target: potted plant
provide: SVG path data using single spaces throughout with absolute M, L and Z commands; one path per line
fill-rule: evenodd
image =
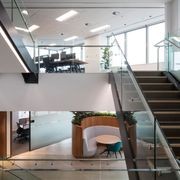
M 75 111 L 71 112 L 74 114 L 72 121 L 72 124 L 79 125 L 81 125 L 81 122 L 84 118 L 94 116 L 111 116 L 116 117 L 116 115 L 111 113 L 101 112 L 95 112 L 81 111 Z
M 136 125 L 137 121 L 134 116 L 134 112 L 130 111 L 127 111 L 123 112 L 123 115 L 127 130 L 129 139 L 130 139 L 130 142 L 133 150 L 134 156 L 136 156 L 137 146 L 137 142 L 136 138 L 137 140 L 136 136 L 137 138 L 136 133 Z
M 106 47 L 102 49 L 102 58 L 101 62 L 102 66 L 103 69 L 108 70 L 110 67 L 110 63 L 111 59 L 110 61 L 111 54 L 110 49 L 109 47 Z

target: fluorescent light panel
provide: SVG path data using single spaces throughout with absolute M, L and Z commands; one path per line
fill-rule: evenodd
M 0 33 L 8 45 L 9 47 L 12 51 L 24 69 L 26 73 L 27 72 L 28 74 L 29 71 L 22 60 L 18 54 L 10 41 L 2 28 L 0 26 Z
M 74 40 L 78 38 L 78 36 L 71 36 L 73 37 L 69 37 L 65 39 L 63 40 L 65 41 L 69 41 Z
M 110 25 L 103 25 L 105 26 L 101 26 L 97 28 L 95 28 L 89 31 L 92 32 L 96 32 L 106 29 L 110 28 Z
M 19 27 L 15 27 L 15 29 L 26 32 L 32 32 L 40 27 L 37 25 L 33 25 L 28 28 L 30 29 L 27 29 Z
M 57 19 L 56 17 L 56 20 L 61 22 L 69 19 L 78 14 L 78 12 L 73 10 L 71 10 L 69 11 L 61 16 L 60 15 Z
M 57 44 L 55 43 L 52 43 L 48 45 L 52 46 L 55 46 Z

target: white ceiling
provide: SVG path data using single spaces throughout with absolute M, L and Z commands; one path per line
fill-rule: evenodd
M 164 3 L 168 1 L 164 0 L 132 0 L 128 1 L 122 0 L 115 0 L 111 1 L 107 0 L 90 0 L 92 1 L 84 0 L 68 0 L 64 1 L 56 0 L 51 1 L 49 0 L 24 0 L 24 6 L 28 7 L 29 17 L 30 18 L 26 18 L 29 24 L 35 24 L 41 27 L 32 33 L 34 37 L 38 44 L 48 44 L 53 43 L 60 44 L 64 43 L 63 39 L 74 35 L 79 36 L 79 39 L 72 43 L 78 43 L 84 39 L 98 34 L 96 33 L 90 33 L 90 29 L 95 28 L 99 26 L 107 24 L 111 25 L 111 28 L 105 31 L 99 32 L 105 34 L 112 32 L 121 32 L 128 29 L 132 29 L 141 26 L 164 20 Z M 79 14 L 72 18 L 64 22 L 59 22 L 54 19 L 71 9 L 73 9 L 79 12 Z M 121 12 L 116 16 L 111 13 L 115 11 Z M 88 22 L 88 26 L 84 25 Z M 60 34 L 63 33 L 63 35 Z M 67 43 L 70 44 L 70 42 Z

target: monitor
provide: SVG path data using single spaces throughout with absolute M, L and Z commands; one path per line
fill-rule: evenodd
M 70 53 L 72 54 L 66 54 L 66 58 L 69 59 L 75 59 L 75 53 Z
M 51 58 L 52 60 L 57 59 L 59 59 L 59 53 L 55 53 L 57 54 L 51 54 Z
M 66 52 L 61 52 L 61 60 L 65 60 L 66 58 Z

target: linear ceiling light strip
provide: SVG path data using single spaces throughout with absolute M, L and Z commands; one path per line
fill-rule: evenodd
M 10 48 L 20 63 L 24 69 L 26 73 L 27 72 L 28 74 L 29 71 L 25 65 L 23 61 L 16 51 L 12 44 L 8 38 L 6 34 L 2 28 L 1 26 L 0 29 L 0 33 Z

